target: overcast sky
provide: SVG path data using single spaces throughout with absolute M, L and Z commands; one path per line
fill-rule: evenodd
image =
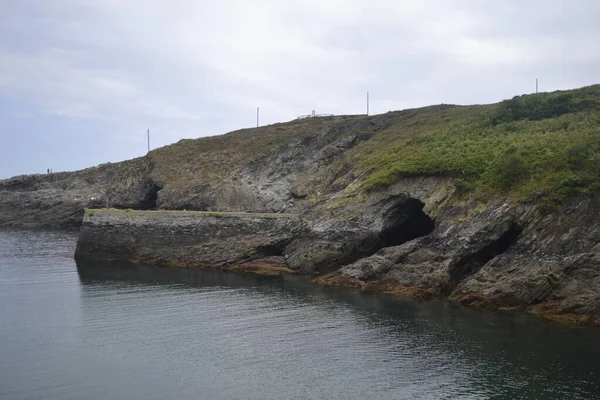
M 0 0 L 0 179 L 18 174 L 77 169 L 139 156 L 146 153 L 146 129 L 150 127 L 152 147 L 173 143 L 180 139 L 219 134 L 254 125 L 257 105 L 261 108 L 261 124 L 287 121 L 311 112 L 341 114 L 365 113 L 365 92 L 370 91 L 372 114 L 439 103 L 469 104 L 494 102 L 535 90 L 535 77 L 540 78 L 540 90 L 547 91 L 600 83 L 600 0 L 541 1 L 511 0 L 495 1 L 301 0 L 85 0 Z

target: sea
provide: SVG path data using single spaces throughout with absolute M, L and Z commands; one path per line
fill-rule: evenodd
M 600 399 L 600 329 L 562 326 L 529 315 L 481 312 L 439 300 L 422 302 L 356 290 L 318 286 L 305 277 L 264 277 L 218 271 L 111 263 L 77 263 L 72 259 L 78 232 L 0 230 L 0 400 L 135 399 L 587 399 Z

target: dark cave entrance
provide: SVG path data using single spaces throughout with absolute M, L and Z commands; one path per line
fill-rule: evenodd
M 141 199 L 139 200 L 140 209 L 145 210 L 153 209 L 157 209 L 158 197 L 158 192 L 163 188 L 155 182 L 151 179 L 147 179 L 143 186 Z
M 522 230 L 521 226 L 516 223 L 512 223 L 497 239 L 492 241 L 475 252 L 467 255 L 461 259 L 451 268 L 450 272 L 451 280 L 447 292 L 468 276 L 478 271 L 489 261 L 495 257 L 507 251 L 518 238 Z
M 395 204 L 385 213 L 383 227 L 380 235 L 380 248 L 399 245 L 411 240 L 430 234 L 433 230 L 435 226 L 434 222 L 428 215 L 423 212 L 424 203 L 414 198 L 406 197 Z

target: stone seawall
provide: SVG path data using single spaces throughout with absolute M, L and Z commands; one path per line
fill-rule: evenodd
M 224 213 L 188 211 L 152 211 L 88 209 L 85 213 L 75 254 L 76 261 L 97 260 L 115 260 L 164 265 L 230 269 L 269 274 L 291 273 L 283 256 L 284 247 L 303 229 L 300 219 L 294 214 Z

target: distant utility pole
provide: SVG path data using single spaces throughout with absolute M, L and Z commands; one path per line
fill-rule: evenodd
M 536 78 L 536 95 L 538 92 L 538 78 Z
M 149 129 L 147 129 L 147 142 L 148 152 L 150 152 L 150 138 Z
M 368 117 L 369 114 L 369 93 L 367 90 L 366 97 L 366 113 Z
M 259 107 L 257 107 L 257 119 L 256 126 L 259 127 Z

